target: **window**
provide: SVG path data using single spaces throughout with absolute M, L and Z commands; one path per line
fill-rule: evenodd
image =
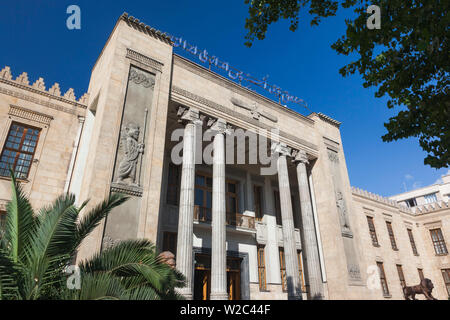
M 278 191 L 274 191 L 274 199 L 275 205 L 276 221 L 277 225 L 282 225 L 281 210 L 280 200 L 280 196 Z
M 195 181 L 195 199 L 194 201 L 195 205 L 194 218 L 199 221 L 208 222 L 212 221 L 211 211 L 212 209 L 212 178 L 208 176 L 201 174 L 196 174 Z
M 195 191 L 194 202 L 195 206 L 194 211 L 194 219 L 204 222 L 212 222 L 212 178 L 208 175 L 201 173 L 197 173 L 195 179 Z M 226 180 L 226 215 L 227 223 L 231 225 L 236 225 L 238 221 L 237 182 L 230 180 Z
M 176 255 L 177 249 L 177 233 L 171 232 L 164 232 L 163 237 L 163 247 L 162 251 L 169 251 Z
M 305 284 L 303 275 L 302 258 L 302 254 L 300 250 L 298 250 L 297 253 L 298 262 L 299 274 L 301 280 L 302 286 L 302 292 L 306 292 Z
M 402 265 L 398 265 L 397 263 L 396 268 L 397 266 L 397 270 L 399 277 L 400 283 L 402 288 L 406 287 L 406 283 L 402 267 Z
M 367 216 L 368 225 L 369 229 L 370 237 L 371 235 L 372 244 L 377 247 L 379 246 L 379 245 L 378 241 L 374 224 L 373 217 Z
M 409 207 L 413 207 L 417 206 L 417 203 L 415 198 L 413 198 L 405 200 L 406 205 Z
M 179 182 L 180 170 L 180 166 L 177 166 L 172 163 L 169 164 L 167 190 L 166 203 L 172 205 L 178 205 L 179 201 Z
M 20 179 L 25 179 L 28 177 L 30 168 L 35 152 L 39 137 L 40 129 L 34 128 L 17 123 L 12 123 L 0 159 L 0 176 L 9 176 L 9 169 L 14 170 L 16 177 Z
M 437 202 L 437 200 L 436 193 L 432 193 L 434 194 L 429 194 L 424 196 L 425 202 L 427 204 Z
M 408 234 L 412 249 L 414 255 L 418 256 L 419 255 L 417 249 L 414 238 L 412 231 L 412 229 L 407 228 L 407 230 Z
M 397 251 L 398 249 L 397 247 L 395 238 L 392 227 L 392 223 L 388 221 L 386 221 L 387 228 L 391 244 L 392 248 L 392 249 Z
M 258 186 L 254 186 L 254 201 L 255 217 L 257 221 L 261 221 L 263 217 L 262 208 L 262 187 Z
M 430 230 L 430 232 L 435 251 L 437 255 L 444 255 L 448 253 L 445 242 L 443 237 L 442 232 L 440 228 L 436 229 Z
M 442 272 L 443 277 L 444 281 L 447 291 L 449 298 L 450 296 L 450 269 L 443 269 Z
M 426 277 L 424 277 L 423 269 L 419 268 L 418 269 L 417 268 L 420 280 L 422 280 Z
M 385 296 L 389 296 L 389 290 L 385 274 L 383 264 L 382 262 L 377 262 L 377 267 L 378 265 L 380 279 L 381 285 L 383 291 L 383 295 Z
M 258 246 L 257 250 L 258 266 L 259 287 L 260 291 L 266 291 L 267 289 L 266 280 L 265 261 L 264 247 L 262 246 Z
M 279 248 L 280 266 L 281 279 L 282 285 L 282 289 L 283 291 L 287 291 L 287 287 L 286 270 L 285 261 L 284 248 Z

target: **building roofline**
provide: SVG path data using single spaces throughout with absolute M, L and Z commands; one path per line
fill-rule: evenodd
M 269 107 L 273 107 L 277 110 L 281 110 L 286 112 L 310 124 L 314 124 L 314 120 L 297 112 L 286 106 L 276 102 L 255 91 L 242 86 L 227 78 L 193 61 L 178 54 L 173 53 L 175 64 L 175 59 L 179 59 L 180 61 L 200 70 L 200 71 L 226 83 L 236 89 L 239 90 L 251 98 L 255 98 L 263 101 L 268 104 Z

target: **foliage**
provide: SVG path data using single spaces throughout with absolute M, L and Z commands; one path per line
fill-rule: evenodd
M 449 167 L 450 161 L 450 101 L 449 97 L 450 77 L 450 49 L 449 44 L 450 2 L 445 0 L 381 0 L 377 1 L 359 0 L 341 0 L 341 7 L 345 9 L 353 8 L 355 19 L 346 20 L 347 32 L 331 46 L 337 53 L 347 55 L 357 53 L 358 59 L 340 69 L 340 72 L 344 77 L 357 72 L 363 77 L 363 87 L 377 87 L 376 97 L 388 96 L 387 108 L 399 107 L 400 111 L 385 124 L 387 132 L 382 138 L 386 142 L 417 136 L 420 145 L 427 154 L 424 163 L 435 168 Z M 312 19 L 310 25 L 317 25 L 322 18 L 336 15 L 340 1 L 301 0 L 244 0 L 249 6 L 249 14 L 245 26 L 248 32 L 246 36 L 246 45 L 250 46 L 255 39 L 264 40 L 269 25 L 281 19 L 291 19 L 290 30 L 294 31 L 298 28 L 300 9 L 308 9 Z M 366 10 L 371 5 L 378 5 L 381 9 L 381 29 L 370 29 L 365 25 L 370 14 Z
M 8 203 L 5 229 L 0 241 L 0 300 L 77 299 L 179 299 L 174 288 L 183 286 L 184 280 L 181 274 L 164 263 L 158 256 L 153 244 L 146 240 L 130 240 L 121 242 L 111 248 L 102 251 L 91 258 L 80 263 L 80 284 L 79 289 L 68 287 L 70 278 L 65 269 L 73 263 L 77 250 L 84 239 L 93 231 L 112 209 L 124 203 L 128 198 L 120 194 L 112 194 L 104 201 L 86 213 L 80 214 L 88 202 L 83 203 L 80 207 L 75 206 L 75 197 L 71 194 L 62 195 L 55 200 L 52 205 L 45 207 L 35 214 L 19 183 L 11 171 L 12 187 L 12 200 Z

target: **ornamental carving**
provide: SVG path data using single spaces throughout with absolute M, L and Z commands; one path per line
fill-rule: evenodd
M 345 201 L 343 197 L 343 196 L 342 192 L 338 191 L 336 194 L 336 204 L 338 211 L 341 223 L 342 228 L 344 233 L 351 233 L 349 220 L 348 219 L 348 214 Z
M 144 151 L 144 144 L 138 142 L 139 137 L 140 133 L 140 128 L 136 123 L 130 123 L 125 126 L 124 131 L 122 135 L 122 147 L 124 150 L 124 156 L 121 161 L 119 165 L 118 174 L 118 178 L 115 183 L 123 184 L 124 179 L 129 179 L 129 185 L 136 186 L 140 185 L 136 181 L 136 173 L 137 165 L 139 157 Z
M 332 151 L 328 151 L 328 156 L 330 161 L 333 162 L 337 163 L 339 162 L 339 158 L 337 153 Z
M 150 76 L 147 76 L 143 73 L 141 73 L 134 69 L 133 69 L 130 71 L 129 80 L 135 83 L 136 84 L 140 84 L 146 88 L 154 88 L 155 82 L 154 78 Z

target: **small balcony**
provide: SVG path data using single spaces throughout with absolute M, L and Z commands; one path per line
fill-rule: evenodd
M 227 212 L 226 215 L 226 224 L 229 226 L 249 229 L 255 230 L 255 217 L 240 214 Z M 211 223 L 212 219 L 212 213 L 210 208 L 203 207 L 196 205 L 194 208 L 194 221 L 205 223 Z

